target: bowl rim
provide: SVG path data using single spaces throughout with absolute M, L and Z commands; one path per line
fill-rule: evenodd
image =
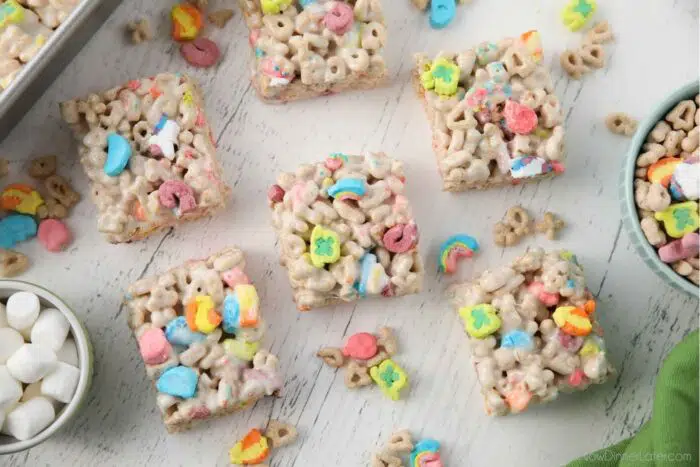
M 648 135 L 661 118 L 681 101 L 690 98 L 694 98 L 700 91 L 700 81 L 694 80 L 689 82 L 672 92 L 643 119 L 634 135 L 628 147 L 624 162 L 623 171 L 624 180 L 622 184 L 621 203 L 623 210 L 623 224 L 627 225 L 627 229 L 633 240 L 633 246 L 645 262 L 651 262 L 656 266 L 652 268 L 656 274 L 690 295 L 697 296 L 699 288 L 675 272 L 668 264 L 661 261 L 656 251 L 648 241 L 641 228 L 640 220 L 637 213 L 634 195 L 634 185 L 636 161 L 642 146 L 645 142 Z M 624 222 L 625 217 L 629 218 L 629 222 Z
M 72 336 L 76 343 L 79 361 L 79 379 L 74 396 L 69 403 L 64 406 L 59 416 L 45 429 L 35 436 L 27 440 L 0 444 L 0 455 L 9 454 L 25 450 L 41 443 L 59 431 L 78 411 L 89 389 L 92 375 L 93 363 L 91 353 L 91 345 L 87 331 L 74 312 L 65 302 L 52 292 L 40 286 L 28 282 L 16 280 L 0 280 L 0 289 L 31 292 L 38 296 L 63 313 L 69 322 Z

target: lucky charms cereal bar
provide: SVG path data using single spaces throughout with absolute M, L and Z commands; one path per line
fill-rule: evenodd
M 386 41 L 386 31 L 380 0 L 319 1 L 315 0 L 238 0 L 250 31 L 249 40 L 252 51 L 252 82 L 260 98 L 268 102 L 285 102 L 354 89 L 369 89 L 377 87 L 386 77 L 386 65 L 381 53 Z
M 582 268 L 573 254 L 567 251 L 545 253 L 542 249 L 530 249 L 510 265 L 486 271 L 473 281 L 452 286 L 449 291 L 451 301 L 462 319 L 469 338 L 473 361 L 484 400 L 487 413 L 500 415 L 522 412 L 531 404 L 551 401 L 558 396 L 559 391 L 580 391 L 605 381 L 614 370 L 608 360 L 600 326 L 596 319 L 596 302 L 585 284 Z
M 83 167 L 92 185 L 91 195 L 98 208 L 98 228 L 110 242 L 117 243 L 141 239 L 158 230 L 207 215 L 224 206 L 230 190 L 221 179 L 221 168 L 216 158 L 216 151 L 209 124 L 204 114 L 201 94 L 194 81 L 181 74 L 163 73 L 150 78 L 134 80 L 101 93 L 61 103 L 62 118 L 70 124 L 79 143 L 79 152 Z
M 538 31 L 530 31 L 517 38 L 485 43 L 459 53 L 440 52 L 433 60 L 422 54 L 416 55 L 416 67 L 414 71 L 414 86 L 423 100 L 433 133 L 432 141 L 444 190 L 453 192 L 514 184 L 523 181 L 532 181 L 564 172 L 564 118 L 559 100 L 553 93 L 553 86 L 549 72 L 543 65 L 543 54 Z
M 78 4 L 79 0 L 8 0 L 0 3 L 0 89 L 7 88 L 24 67 L 32 60 L 47 41 L 55 29 L 63 23 Z
M 418 249 L 418 229 L 407 198 L 404 194 L 405 180 L 402 163 L 388 157 L 382 153 L 371 153 L 365 156 L 333 154 L 323 162 L 301 166 L 293 173 L 282 173 L 268 193 L 273 216 L 273 225 L 277 232 L 281 251 L 281 264 L 286 267 L 297 306 L 301 311 L 343 301 L 350 302 L 362 297 L 381 294 L 386 297 L 417 293 L 421 289 L 424 272 Z
M 194 260 L 160 275 L 139 280 L 129 287 L 126 303 L 129 310 L 129 326 L 133 329 L 147 372 L 157 391 L 157 403 L 169 433 L 189 429 L 195 421 L 227 414 L 250 405 L 263 396 L 278 395 L 283 383 L 276 357 L 260 347 L 265 325 L 261 318 L 257 292 L 244 271 L 245 263 L 243 254 L 238 248 L 228 248 L 202 260 Z

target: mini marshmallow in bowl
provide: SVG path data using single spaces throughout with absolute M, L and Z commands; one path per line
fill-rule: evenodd
M 55 295 L 39 287 L 19 281 L 0 281 L 0 434 L 0 454 L 15 452 L 34 446 L 48 438 L 73 417 L 87 394 L 91 382 L 92 368 L 91 347 L 85 330 L 70 309 Z

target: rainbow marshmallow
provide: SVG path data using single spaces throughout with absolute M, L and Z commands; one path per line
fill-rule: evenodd
M 442 244 L 438 259 L 439 269 L 441 272 L 451 274 L 455 272 L 457 268 L 457 260 L 460 258 L 471 258 L 475 252 L 479 250 L 478 242 L 471 236 L 464 234 L 457 234 L 449 238 Z
M 342 178 L 333 185 L 328 188 L 327 192 L 329 196 L 339 200 L 354 200 L 356 201 L 365 196 L 367 190 L 366 188 L 365 181 L 361 179 L 349 178 Z

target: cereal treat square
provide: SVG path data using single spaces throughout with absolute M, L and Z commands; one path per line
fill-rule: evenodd
M 71 127 L 78 141 L 81 162 L 92 186 L 92 197 L 98 208 L 98 228 L 111 243 L 127 242 L 144 238 L 156 231 L 210 214 L 224 206 L 230 190 L 221 179 L 222 171 L 216 157 L 215 145 L 203 108 L 201 94 L 195 82 L 185 75 L 165 73 L 149 78 L 132 81 L 99 94 L 91 94 L 85 98 L 68 101 L 61 104 L 62 117 Z
M 285 102 L 349 90 L 375 88 L 385 80 L 387 72 L 382 52 L 386 39 L 386 30 L 380 0 L 318 1 L 314 0 L 238 0 L 250 31 L 249 40 L 252 51 L 251 79 L 259 97 L 265 102 Z
M 518 38 L 503 40 L 497 43 L 486 42 L 460 53 L 441 52 L 433 61 L 423 54 L 416 55 L 416 67 L 413 73 L 413 79 L 416 90 L 423 100 L 433 131 L 433 147 L 445 190 L 453 192 L 515 184 L 525 181 L 534 181 L 564 172 L 564 140 L 563 113 L 558 99 L 553 93 L 553 85 L 548 70 L 544 67 L 539 33 L 531 30 Z
M 260 346 L 265 324 L 261 318 L 257 292 L 245 273 L 244 254 L 238 248 L 228 248 L 205 259 L 192 261 L 157 276 L 141 279 L 129 287 L 126 302 L 129 312 L 129 326 L 134 332 L 148 375 L 157 390 L 157 403 L 168 431 L 172 433 L 188 429 L 197 421 L 227 414 L 249 406 L 264 396 L 279 395 L 283 381 L 278 369 L 278 359 Z
M 381 153 L 371 153 L 365 156 L 333 154 L 323 162 L 300 166 L 295 173 L 283 173 L 269 191 L 268 196 L 273 215 L 273 225 L 278 235 L 281 253 L 281 264 L 286 267 L 297 307 L 302 311 L 343 301 L 350 302 L 369 295 L 395 296 L 416 293 L 421 290 L 424 272 L 418 249 L 418 230 L 408 200 L 403 193 L 405 181 L 402 163 L 392 159 Z
M 582 267 L 570 251 L 545 252 L 541 249 L 530 249 L 510 265 L 485 271 L 473 281 L 452 286 L 448 294 L 456 310 L 462 319 L 469 338 L 473 361 L 488 414 L 502 415 L 525 411 L 530 404 L 547 402 L 557 398 L 559 391 L 581 391 L 593 384 L 603 383 L 614 371 L 607 358 L 601 329 L 595 314 L 596 302 L 585 284 Z

